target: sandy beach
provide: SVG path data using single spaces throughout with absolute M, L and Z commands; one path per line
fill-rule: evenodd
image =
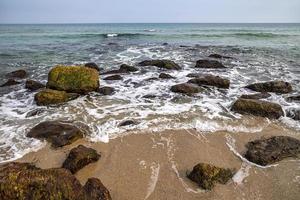
M 146 199 L 150 200 L 175 199 L 185 200 L 190 199 L 207 199 L 211 200 L 224 199 L 228 200 L 239 199 L 256 200 L 260 199 L 269 200 L 280 200 L 284 199 L 295 200 L 299 198 L 300 176 L 299 160 L 291 159 L 286 159 L 272 166 L 262 167 L 248 162 L 240 156 L 245 150 L 245 143 L 258 138 L 280 135 L 291 136 L 300 139 L 296 132 L 284 128 L 272 123 L 261 132 L 255 133 L 230 133 L 226 132 L 208 133 L 201 133 L 194 130 L 170 130 L 159 132 L 127 133 L 106 143 L 91 143 L 85 139 L 79 140 L 71 145 L 55 150 L 48 145 L 39 151 L 27 154 L 17 162 L 31 162 L 42 169 L 60 167 L 71 149 L 81 144 L 94 149 L 101 153 L 101 157 L 99 161 L 85 167 L 75 174 L 83 185 L 91 177 L 98 177 L 109 190 L 113 200 L 139 200 Z M 218 184 L 212 191 L 204 191 L 186 177 L 186 173 L 194 167 L 198 162 L 204 162 L 221 167 L 234 168 L 237 172 L 233 178 L 225 185 Z

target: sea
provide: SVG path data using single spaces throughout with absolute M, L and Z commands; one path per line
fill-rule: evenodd
M 21 157 L 28 152 L 35 151 L 43 147 L 45 143 L 38 140 L 26 137 L 26 133 L 38 123 L 49 120 L 57 120 L 70 121 L 76 125 L 87 129 L 87 139 L 94 142 L 106 142 L 129 132 L 157 132 L 165 130 L 184 129 L 192 129 L 209 134 L 219 131 L 224 131 L 236 133 L 259 133 L 272 123 L 300 135 L 300 122 L 285 116 L 275 120 L 240 115 L 230 111 L 230 107 L 237 98 L 243 94 L 250 94 L 254 92 L 243 88 L 248 84 L 261 81 L 282 80 L 290 82 L 293 87 L 293 93 L 282 95 L 272 93 L 267 101 L 278 103 L 282 106 L 285 112 L 300 109 L 300 102 L 287 102 L 286 97 L 299 94 L 300 88 L 300 24 L 33 24 L 1 24 L 0 29 L 0 85 L 7 81 L 6 74 L 14 70 L 25 69 L 28 73 L 28 79 L 36 80 L 46 84 L 48 72 L 57 64 L 72 65 L 78 65 L 94 61 L 103 71 L 118 69 L 121 64 L 126 64 L 136 66 L 141 61 L 149 59 L 169 59 L 179 64 L 184 69 L 177 71 L 166 71 L 153 67 L 140 67 L 138 72 L 122 75 L 123 80 L 115 81 L 103 81 L 104 75 L 100 75 L 100 85 L 114 87 L 117 91 L 111 96 L 102 96 L 95 92 L 59 106 L 37 106 L 34 100 L 35 92 L 30 92 L 24 88 L 25 78 L 20 85 L 0 88 L 0 162 L 12 161 Z M 169 88 L 175 84 L 187 82 L 189 73 L 199 73 L 215 75 L 230 79 L 231 83 L 229 90 L 209 88 L 194 96 L 188 96 L 172 93 Z M 206 59 L 213 53 L 229 56 L 234 58 L 219 60 L 228 68 L 224 69 L 198 69 L 194 67 L 197 60 Z M 138 121 L 137 125 L 126 127 L 117 126 L 123 120 L 131 120 Z M 155 79 L 162 72 L 167 72 L 177 79 L 165 80 Z M 145 95 L 152 95 L 156 98 L 144 98 Z M 32 112 L 38 113 L 31 117 Z

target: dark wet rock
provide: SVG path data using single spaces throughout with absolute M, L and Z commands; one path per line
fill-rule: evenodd
M 176 78 L 166 73 L 161 73 L 159 76 L 159 78 L 164 79 L 173 79 Z
M 21 82 L 16 81 L 13 79 L 7 79 L 9 80 L 0 86 L 0 87 L 4 87 L 16 85 L 21 84 Z
M 85 94 L 89 92 L 96 91 L 99 87 L 99 74 L 97 70 L 88 67 L 80 66 L 65 66 L 59 65 L 51 69 L 48 76 L 48 80 L 47 87 L 51 89 L 69 92 L 70 93 L 74 93 Z
M 98 161 L 101 156 L 97 153 L 97 151 L 91 148 L 88 148 L 82 145 L 80 145 L 77 147 L 72 149 L 64 162 L 62 167 L 71 171 L 71 173 L 75 174 L 78 171 L 87 165 L 94 162 Z
M 122 122 L 117 126 L 123 127 L 124 126 L 136 125 L 139 123 L 137 121 L 131 120 L 126 120 Z
M 141 98 L 152 99 L 157 98 L 157 95 L 147 94 L 149 95 L 145 95 Z
M 96 63 L 92 62 L 88 63 L 87 63 L 83 66 L 97 70 L 99 72 L 100 72 L 100 68 L 99 67 Z
M 286 136 L 274 136 L 274 137 L 255 140 L 254 141 L 248 142 L 246 146 L 247 150 L 245 154 L 245 158 L 254 163 L 265 166 L 282 160 L 286 158 L 293 157 L 298 157 L 296 156 L 300 154 L 300 141 L 294 138 Z
M 109 76 L 103 79 L 104 80 L 122 80 L 123 78 L 119 75 L 111 75 L 113 76 Z
M 182 68 L 179 65 L 174 62 L 170 60 L 146 60 L 139 63 L 140 66 L 155 66 L 159 68 L 167 69 L 172 70 L 179 70 Z
M 257 116 L 266 117 L 270 119 L 277 119 L 284 115 L 284 113 L 281 106 L 278 104 L 260 100 L 249 99 L 245 99 L 239 98 L 233 105 L 231 109 L 233 111 L 242 114 L 248 114 Z
M 84 133 L 81 130 L 69 123 L 56 121 L 44 121 L 46 122 L 42 122 L 34 127 L 27 133 L 27 137 L 39 139 L 46 140 L 52 144 L 52 146 L 56 148 L 71 144 L 72 143 L 77 140 L 83 137 Z
M 104 95 L 112 95 L 115 91 L 115 89 L 111 87 L 105 86 L 100 88 L 99 87 L 98 92 Z
M 294 101 L 300 101 L 300 95 L 294 95 L 296 96 L 291 96 L 287 97 L 287 101 L 291 101 L 289 102 Z
M 164 43 L 161 45 L 165 46 L 170 45 L 168 43 Z
M 187 74 L 187 77 L 192 78 L 198 78 L 203 76 L 203 74 L 199 73 L 191 73 Z
M 87 199 L 94 200 L 112 200 L 112 199 L 108 190 L 102 183 L 99 179 L 95 178 L 89 178 L 84 187 L 85 194 L 87 195 Z
M 196 62 L 196 66 L 194 67 L 199 68 L 216 68 L 214 69 L 221 68 L 226 68 L 223 64 L 215 60 L 199 60 Z
M 232 57 L 220 55 L 221 54 L 211 54 L 207 57 L 213 58 L 222 59 L 232 59 Z
M 242 94 L 241 98 L 246 99 L 263 99 L 267 98 L 271 96 L 269 93 L 255 93 L 257 94 L 243 95 Z
M 35 91 L 37 90 L 45 87 L 45 85 L 39 82 L 32 80 L 27 80 L 25 84 L 25 88 L 31 90 L 31 91 Z
M 103 73 L 101 73 L 101 75 L 114 74 L 125 73 L 129 73 L 138 71 L 138 67 L 137 69 L 136 67 L 124 64 L 122 64 L 118 70 L 115 70 L 107 71 Z
M 19 163 L 13 162 L 0 166 L 0 199 L 23 200 L 60 200 L 111 200 L 108 190 L 103 185 L 100 180 L 93 178 L 88 180 L 84 187 L 80 183 L 78 179 L 67 170 L 62 168 L 44 169 L 40 169 L 29 163 Z
M 171 87 L 171 91 L 175 93 L 179 93 L 191 95 L 192 94 L 198 93 L 202 91 L 203 91 L 203 89 L 195 85 L 187 83 L 180 83 L 182 84 L 178 84 Z
M 20 78 L 21 79 L 26 77 L 27 76 L 27 72 L 24 70 L 17 70 L 12 72 L 11 72 L 6 75 L 7 77 L 12 78 Z
M 150 78 L 144 79 L 144 81 L 156 81 L 160 79 L 156 77 L 152 77 Z
M 228 79 L 222 78 L 218 76 L 208 75 L 204 75 L 206 76 L 196 78 L 194 79 L 189 80 L 188 83 L 192 83 L 201 86 L 205 85 L 209 86 L 212 86 L 220 88 L 228 89 L 230 85 L 230 81 Z
M 179 45 L 179 47 L 184 48 L 188 48 L 192 46 L 187 45 Z
M 34 98 L 37 104 L 37 105 L 41 106 L 52 105 L 63 103 L 77 98 L 79 95 L 75 93 L 67 93 L 64 91 L 60 91 L 49 89 L 45 89 L 35 94 Z
M 45 112 L 45 109 L 43 109 L 37 108 L 39 109 L 35 109 L 31 111 L 30 111 L 26 114 L 26 118 L 33 117 L 42 113 Z
M 300 120 L 300 109 L 290 109 L 286 111 L 287 118 L 288 117 L 298 121 Z
M 267 82 L 257 83 L 251 84 L 245 87 L 245 88 L 250 89 L 257 92 L 270 92 L 279 93 L 283 94 L 288 93 L 292 91 L 292 87 L 290 83 L 282 81 L 269 81 L 271 82 Z
M 192 173 L 191 171 L 187 176 L 192 181 L 197 183 L 200 187 L 206 190 L 210 190 L 214 187 L 216 183 L 226 184 L 233 176 L 234 175 L 234 171 L 230 169 L 226 169 L 217 167 L 209 164 L 204 163 L 200 163 L 193 167 Z

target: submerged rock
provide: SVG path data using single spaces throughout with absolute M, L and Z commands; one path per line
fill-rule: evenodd
M 233 105 L 231 109 L 233 111 L 242 114 L 248 114 L 257 116 L 266 117 L 272 119 L 277 119 L 284 115 L 284 113 L 281 106 L 278 104 L 260 100 L 248 99 L 239 98 Z
M 139 123 L 137 121 L 131 120 L 126 120 L 122 122 L 119 124 L 120 127 L 125 126 L 136 125 Z
M 232 57 L 220 55 L 221 54 L 211 54 L 207 57 L 213 58 L 222 59 L 232 59 Z
M 72 93 L 67 93 L 64 91 L 60 91 L 49 89 L 44 89 L 36 94 L 34 98 L 37 104 L 37 105 L 41 106 L 52 105 L 63 103 L 74 99 L 78 97 L 78 94 Z
M 104 95 L 112 95 L 115 91 L 115 89 L 111 87 L 105 86 L 100 88 L 99 87 L 98 92 Z
M 300 154 L 300 141 L 294 138 L 286 136 L 275 136 L 270 138 L 264 139 L 260 139 L 249 142 L 248 142 L 246 146 L 247 150 L 245 154 L 245 158 L 246 158 L 250 161 L 263 166 L 275 163 L 289 157 L 298 157 L 296 156 Z
M 300 101 L 300 95 L 294 95 L 296 96 L 291 96 L 287 97 L 287 101 Z
M 243 95 L 239 98 L 248 99 L 263 99 L 267 98 L 271 96 L 269 93 L 255 93 L 257 94 Z
M 0 86 L 1 87 L 5 87 L 15 85 L 21 84 L 21 82 L 16 81 L 13 79 L 8 79 L 8 81 Z
M 88 180 L 84 187 L 80 183 L 68 170 L 60 168 L 50 169 L 40 169 L 29 163 L 17 163 L 13 162 L 0 166 L 0 199 L 31 200 L 68 200 L 111 200 L 109 192 L 103 185 L 100 180 L 93 178 Z
M 30 90 L 31 91 L 35 91 L 37 90 L 45 87 L 45 85 L 39 82 L 32 80 L 27 80 L 25 84 L 25 88 Z
M 49 72 L 47 86 L 48 88 L 73 93 L 85 94 L 89 92 L 96 91 L 99 87 L 99 74 L 97 70 L 88 67 L 80 66 L 65 66 L 59 65 L 55 67 Z
M 56 121 L 44 121 L 46 122 L 42 122 L 34 127 L 27 133 L 27 137 L 39 139 L 46 140 L 52 144 L 52 146 L 56 148 L 71 144 L 72 143 L 77 140 L 83 137 L 84 133 L 81 130 L 74 126 L 69 123 Z
M 196 66 L 194 67 L 199 68 L 226 68 L 223 64 L 215 60 L 199 60 L 196 62 Z
M 100 68 L 99 67 L 96 63 L 92 62 L 88 63 L 87 63 L 83 66 L 97 70 L 99 72 L 100 72 Z
M 247 88 L 257 92 L 270 92 L 279 93 L 283 94 L 288 93 L 292 91 L 292 87 L 290 83 L 282 81 L 272 81 L 268 82 L 256 83 L 248 85 L 244 88 Z
M 146 60 L 139 63 L 140 66 L 155 66 L 159 68 L 167 69 L 172 70 L 179 70 L 182 68 L 179 65 L 174 62 L 170 60 Z
M 18 70 L 11 72 L 5 75 L 8 77 L 11 78 L 20 78 L 21 79 L 26 77 L 27 76 L 27 72 L 24 70 Z
M 176 78 L 166 73 L 161 73 L 159 76 L 159 78 L 164 79 L 174 79 Z
M 71 173 L 75 174 L 78 171 L 87 165 L 94 162 L 98 161 L 101 156 L 97 153 L 97 151 L 91 148 L 88 148 L 82 145 L 80 145 L 77 147 L 72 149 L 69 154 L 67 158 L 64 162 L 62 167 L 71 171 Z
M 171 87 L 171 91 L 175 93 L 179 93 L 191 95 L 192 94 L 198 93 L 202 91 L 203 91 L 203 89 L 195 85 L 187 83 L 181 83 L 183 84 L 178 84 Z
M 28 112 L 25 117 L 27 118 L 35 116 L 40 114 L 46 111 L 45 109 L 44 109 L 39 108 L 35 109 L 31 111 Z
M 234 171 L 230 169 L 226 169 L 217 167 L 209 164 L 204 163 L 200 163 L 193 167 L 192 173 L 191 171 L 187 176 L 189 179 L 195 182 L 202 188 L 206 190 L 210 190 L 214 187 L 216 183 L 226 184 L 233 176 L 234 175 Z
M 113 76 L 109 76 L 103 79 L 104 80 L 122 80 L 123 79 L 122 76 L 118 75 L 111 75 Z
M 218 76 L 208 75 L 204 75 L 206 76 L 196 78 L 194 79 L 189 80 L 188 83 L 197 84 L 195 85 L 204 86 L 202 85 L 212 86 L 220 88 L 228 89 L 230 85 L 230 80 L 223 78 L 222 78 Z

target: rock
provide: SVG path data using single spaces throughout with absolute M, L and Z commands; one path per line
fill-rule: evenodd
M 288 117 L 298 121 L 300 120 L 300 110 L 298 109 L 299 110 L 295 109 L 290 109 L 286 111 L 287 118 Z
M 227 79 L 222 78 L 218 76 L 208 75 L 204 75 L 206 76 L 196 78 L 194 79 L 189 80 L 188 83 L 196 84 L 197 85 L 201 86 L 205 85 L 210 86 L 214 86 L 220 88 L 228 89 L 230 85 L 230 81 Z
M 246 146 L 247 150 L 245 154 L 245 158 L 254 163 L 265 166 L 282 160 L 289 157 L 297 157 L 298 154 L 300 154 L 300 141 L 294 138 L 286 136 L 275 136 L 270 138 L 264 139 L 260 139 L 249 142 L 248 142 Z
M 123 78 L 119 75 L 111 75 L 113 76 L 109 76 L 103 79 L 104 80 L 122 80 Z
M 25 84 L 25 88 L 31 90 L 31 91 L 35 91 L 37 90 L 45 87 L 45 85 L 39 82 L 32 80 L 27 80 Z
M 109 192 L 105 186 L 102 183 L 99 179 L 93 178 L 89 178 L 84 187 L 84 190 L 87 195 L 87 199 L 96 200 L 112 200 L 112 199 Z
M 248 99 L 244 99 L 240 98 L 234 103 L 231 109 L 233 111 L 242 114 L 248 114 L 257 116 L 266 117 L 270 119 L 277 119 L 284 115 L 284 113 L 280 105 L 278 104 L 260 100 Z
M 52 146 L 56 148 L 71 144 L 72 143 L 77 140 L 83 137 L 84 133 L 81 130 L 74 126 L 69 123 L 62 122 L 56 121 L 44 121 L 46 122 L 42 122 L 34 127 L 27 133 L 27 137 L 39 139 L 46 140 L 52 144 Z
M 166 43 L 161 44 L 164 46 L 170 45 L 169 44 L 165 42 Z
M 33 110 L 28 112 L 25 117 L 27 118 L 35 116 L 40 114 L 46 111 L 47 110 L 43 109 L 37 108 L 39 109 L 35 109 Z
M 21 82 L 16 81 L 13 79 L 8 79 L 8 81 L 0 86 L 0 87 L 4 87 L 9 86 L 21 84 Z
M 87 165 L 94 162 L 98 161 L 101 156 L 97 153 L 97 151 L 91 148 L 88 148 L 82 145 L 80 145 L 77 147 L 72 149 L 69 154 L 67 158 L 64 162 L 62 168 L 68 169 L 69 170 L 74 174 L 81 169 Z
M 171 91 L 175 93 L 179 93 L 191 95 L 192 94 L 198 93 L 202 91 L 202 89 L 197 86 L 196 86 L 192 84 L 186 83 L 181 83 L 183 84 L 178 84 L 171 87 Z
M 271 96 L 269 93 L 255 93 L 257 94 L 243 95 L 239 98 L 248 99 L 263 99 L 267 98 Z
M 287 97 L 287 101 L 300 101 L 300 95 L 294 95 L 296 96 L 291 96 Z
M 80 183 L 68 170 L 60 168 L 50 169 L 40 169 L 29 163 L 19 163 L 13 162 L 0 166 L 0 199 L 29 200 L 47 200 L 45 199 L 61 200 L 111 200 L 108 190 L 103 185 L 100 180 L 93 178 L 88 180 L 84 187 Z
M 106 87 L 102 87 L 98 89 L 98 92 L 104 95 L 112 95 L 115 91 L 115 89 L 111 87 L 105 86 Z
M 97 70 L 99 72 L 100 72 L 100 68 L 99 67 L 96 63 L 92 62 L 88 63 L 87 63 L 83 66 Z
M 187 74 L 187 77 L 192 78 L 198 78 L 203 76 L 203 74 L 199 73 L 191 73 Z
M 221 54 L 211 54 L 207 57 L 213 58 L 222 59 L 232 59 L 232 57 L 220 55 Z
M 145 81 L 158 81 L 160 79 L 156 77 L 150 77 L 152 78 L 147 78 L 143 80 Z
M 137 124 L 139 123 L 133 120 L 126 120 L 122 122 L 117 126 L 123 127 L 122 126 L 138 125 Z
M 192 173 L 191 171 L 187 176 L 189 179 L 195 182 L 202 188 L 206 190 L 210 190 L 214 187 L 216 183 L 226 184 L 233 176 L 234 174 L 233 170 L 220 168 L 209 164 L 204 163 L 200 163 L 193 167 Z
M 251 84 L 245 87 L 246 88 L 250 89 L 257 92 L 270 92 L 279 93 L 283 94 L 288 93 L 292 91 L 292 87 L 290 83 L 282 81 L 269 81 L 271 82 L 267 82 L 257 83 Z
M 100 74 L 102 75 L 113 74 L 126 73 L 135 72 L 139 70 L 135 67 L 124 64 L 122 64 L 118 70 L 113 70 L 102 73 Z
M 149 95 L 145 95 L 141 98 L 152 99 L 157 98 L 157 96 L 156 95 L 148 94 Z
M 6 75 L 7 77 L 12 78 L 20 78 L 21 79 L 26 77 L 27 76 L 27 72 L 24 70 L 17 70 L 12 72 L 11 72 Z
M 42 106 L 53 105 L 63 103 L 74 99 L 78 97 L 78 94 L 71 93 L 67 93 L 64 91 L 60 91 L 49 89 L 44 89 L 36 94 L 34 98 L 37 104 L 37 105 Z
M 196 66 L 194 67 L 199 68 L 216 68 L 214 69 L 219 68 L 226 68 L 223 64 L 215 60 L 199 60 L 196 62 Z
M 49 72 L 48 79 L 47 87 L 51 89 L 59 90 L 68 92 L 73 93 L 85 94 L 89 92 L 96 91 L 99 87 L 99 74 L 97 70 L 88 67 L 80 66 L 65 66 L 59 65 L 55 67 Z
M 176 78 L 170 75 L 165 73 L 161 73 L 159 76 L 159 78 L 164 79 L 174 79 Z
M 174 62 L 170 60 L 146 60 L 139 63 L 140 66 L 155 66 L 159 68 L 167 69 L 172 70 L 179 70 L 182 68 L 179 65 Z

